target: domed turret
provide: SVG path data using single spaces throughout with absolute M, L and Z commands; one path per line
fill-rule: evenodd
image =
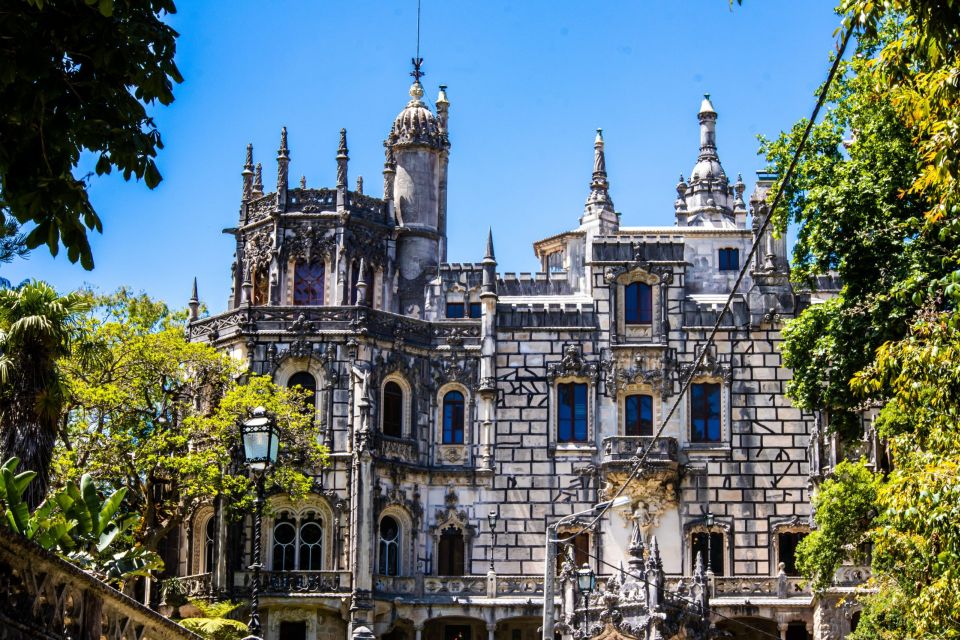
M 434 114 L 422 100 L 424 93 L 423 87 L 419 81 L 415 81 L 410 87 L 409 92 L 411 99 L 403 110 L 399 113 L 394 122 L 387 141 L 394 147 L 422 145 L 438 149 L 442 148 L 444 142 L 440 127 Z
M 716 143 L 716 128 L 717 114 L 710 100 L 709 94 L 705 94 L 698 115 L 700 126 L 700 148 L 697 161 L 691 172 L 689 184 L 678 185 L 677 216 L 677 223 L 682 226 L 704 226 L 730 228 L 735 226 L 733 189 L 719 159 Z

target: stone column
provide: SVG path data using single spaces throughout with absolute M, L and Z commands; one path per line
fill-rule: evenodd
M 788 624 L 784 622 L 778 622 L 778 628 L 781 640 L 786 640 L 787 636 L 788 628 Z
M 495 632 L 497 624 L 496 622 L 488 622 L 486 626 L 488 635 L 488 640 L 495 640 Z
M 415 640 L 422 640 L 422 635 L 423 627 L 422 623 L 414 626 L 415 632 Z

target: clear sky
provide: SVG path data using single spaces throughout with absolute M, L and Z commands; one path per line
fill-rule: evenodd
M 697 112 L 703 93 L 710 93 L 718 114 L 717 139 L 722 164 L 732 180 L 742 172 L 749 193 L 762 160 L 756 156 L 758 134 L 773 135 L 810 113 L 816 88 L 826 75 L 838 23 L 831 0 L 750 0 L 732 9 L 728 0 L 491 1 L 422 0 L 421 52 L 426 73 L 423 82 L 431 105 L 439 84 L 447 84 L 450 103 L 449 261 L 480 261 L 487 227 L 492 225 L 500 271 L 537 271 L 531 242 L 576 226 L 589 190 L 595 128 L 604 128 L 611 194 L 624 225 L 671 225 L 678 176 L 688 177 L 698 151 Z M 91 237 L 96 267 L 91 273 L 39 247 L 27 260 L 0 266 L 0 274 L 16 283 L 25 278 L 46 279 L 63 292 L 87 283 L 107 292 L 125 284 L 181 307 L 186 303 L 192 278 L 198 276 L 201 297 L 213 313 L 225 309 L 234 241 L 220 231 L 237 223 L 245 145 L 253 142 L 255 161 L 263 161 L 265 189 L 274 190 L 280 127 L 288 126 L 293 187 L 304 174 L 309 187 L 334 186 L 338 130 L 348 128 L 350 185 L 363 174 L 366 194 L 382 195 L 383 138 L 408 99 L 410 61 L 416 45 L 416 0 L 340 0 L 287 2 L 179 0 L 180 12 L 169 20 L 179 32 L 177 62 L 185 78 L 171 107 L 153 109 L 165 146 L 158 161 L 164 180 L 155 191 L 115 176 L 93 179 L 90 196 L 104 223 L 104 234 Z

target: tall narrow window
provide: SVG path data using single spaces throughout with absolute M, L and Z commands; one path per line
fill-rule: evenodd
M 557 436 L 558 442 L 586 442 L 588 433 L 587 408 L 587 383 L 559 383 L 557 387 L 557 399 L 558 403 L 557 412 Z
M 704 564 L 704 570 L 712 570 L 716 576 L 724 576 L 724 563 L 723 534 L 718 532 L 706 533 L 708 532 L 699 532 L 692 535 L 692 559 L 694 563 L 698 552 Z
M 301 262 L 296 263 L 294 271 L 294 284 L 293 301 L 295 305 L 322 305 L 324 301 L 325 267 L 324 263 L 316 261 L 311 263 Z
M 383 411 L 382 434 L 393 437 L 402 437 L 403 421 L 403 392 L 399 384 L 393 381 L 388 381 L 384 386 L 382 407 Z
M 443 444 L 462 444 L 464 440 L 464 395 L 458 391 L 450 391 L 444 396 L 443 403 L 443 427 L 442 440 Z
M 215 551 L 216 529 L 216 516 L 211 516 L 207 521 L 204 532 L 205 533 L 204 542 L 204 571 L 212 573 L 215 569 Z
M 265 305 L 268 303 L 269 285 L 267 271 L 265 267 L 257 270 L 253 274 L 253 298 L 252 303 L 255 305 Z
M 386 515 L 380 522 L 379 531 L 378 558 L 378 574 L 389 576 L 400 576 L 400 562 L 399 558 L 400 540 L 400 527 L 396 519 Z
M 691 441 L 704 443 L 721 442 L 721 394 L 720 383 L 699 383 L 691 385 L 690 391 L 691 419 Z
M 720 271 L 736 271 L 740 269 L 739 256 L 739 250 L 736 248 L 723 248 L 719 250 L 718 259 Z
M 273 532 L 273 571 L 289 571 L 295 569 L 296 540 L 297 536 L 296 522 L 286 514 L 282 514 L 279 519 L 275 522 Z
M 316 410 L 316 380 L 313 375 L 307 372 L 302 371 L 294 374 L 290 377 L 287 384 L 288 388 L 298 388 L 307 394 L 304 399 L 304 411 L 310 415 L 314 414 Z
M 624 302 L 625 324 L 652 324 L 652 287 L 645 283 L 639 282 L 635 282 L 627 285 L 624 289 Z
M 451 576 L 461 576 L 465 574 L 464 548 L 464 540 L 462 532 L 454 527 L 448 527 L 442 531 L 438 545 L 438 575 Z
M 469 318 L 480 318 L 482 315 L 482 304 L 479 302 L 469 302 Z
M 653 433 L 653 421 L 652 412 L 653 400 L 651 395 L 630 395 L 625 398 L 624 407 L 624 434 L 628 436 L 651 436 Z
M 588 533 L 581 532 L 572 537 L 574 538 L 566 543 L 573 552 L 573 560 L 577 569 L 581 568 L 584 564 L 589 562 L 590 552 L 590 537 Z M 561 571 L 563 565 L 567 558 L 567 552 L 564 547 L 563 553 L 559 553 L 557 559 L 557 573 Z
M 301 520 L 299 531 L 299 559 L 298 566 L 300 570 L 321 570 L 323 562 L 322 555 L 322 540 L 323 536 L 322 521 L 313 514 Z
M 799 576 L 796 565 L 796 552 L 797 546 L 806 534 L 801 532 L 784 532 L 777 535 L 778 557 L 778 563 L 784 563 L 784 573 L 789 576 Z

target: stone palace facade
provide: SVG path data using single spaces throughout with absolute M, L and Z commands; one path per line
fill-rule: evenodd
M 860 575 L 840 576 L 836 594 L 816 598 L 796 575 L 794 549 L 810 525 L 810 487 L 839 454 L 821 437 L 818 418 L 794 408 L 783 393 L 789 376 L 779 353 L 782 323 L 821 295 L 794 291 L 789 282 L 785 240 L 766 233 L 728 312 L 718 317 L 766 213 L 771 176 L 759 174 L 752 195 L 740 177 L 731 183 L 716 154 L 716 112 L 707 96 L 699 108 L 700 148 L 691 172 L 677 184 L 674 227 L 623 226 L 610 196 L 601 131 L 595 136 L 592 180 L 578 227 L 534 243 L 540 273 L 498 273 L 492 236 L 478 238 L 478 263 L 449 262 L 446 252 L 448 216 L 449 104 L 443 85 L 431 110 L 418 78 L 386 138 L 382 198 L 364 194 L 362 179 L 349 189 L 347 133 L 340 133 L 334 188 L 291 187 L 286 129 L 278 149 L 276 190 L 268 192 L 248 146 L 236 240 L 233 285 L 226 312 L 200 319 L 195 291 L 190 339 L 212 344 L 283 385 L 299 385 L 310 392 L 330 455 L 330 467 L 316 471 L 315 491 L 303 503 L 272 495 L 263 526 L 262 620 L 266 639 L 535 640 L 541 637 L 546 527 L 611 497 L 625 481 L 628 503 L 609 510 L 588 532 L 589 516 L 562 525 L 554 604 L 558 638 L 702 638 L 708 623 L 739 638 L 841 638 L 856 621 L 855 608 L 834 606 Z M 199 510 L 179 534 L 176 575 L 193 596 L 242 596 L 250 589 L 251 522 L 231 523 L 213 504 Z M 574 587 L 576 573 L 585 563 L 598 575 L 598 589 L 585 599 Z M 657 439 L 656 434 L 688 377 L 692 382 Z M 639 449 L 650 451 L 638 473 L 631 475 Z M 706 338 L 719 319 L 720 330 L 710 346 Z

